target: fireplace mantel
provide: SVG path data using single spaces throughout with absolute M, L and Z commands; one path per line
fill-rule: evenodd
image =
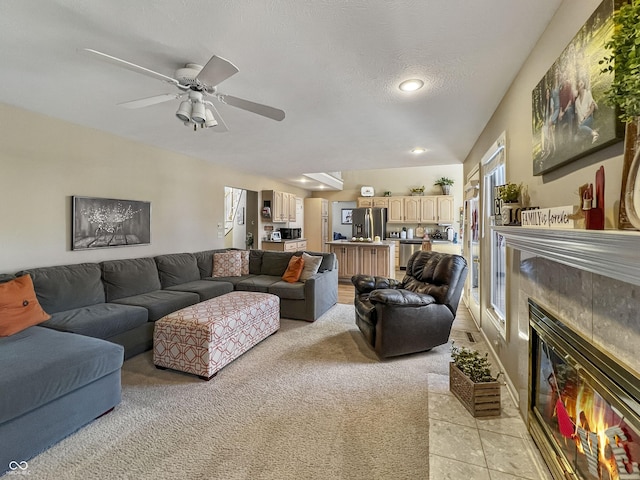
M 613 230 L 555 229 L 543 229 L 514 226 L 491 227 L 505 237 L 507 246 L 547 258 L 569 266 L 616 279 L 640 286 L 640 234 L 636 232 Z

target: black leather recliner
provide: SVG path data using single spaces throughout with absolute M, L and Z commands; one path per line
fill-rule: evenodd
M 402 281 L 369 275 L 354 275 L 351 280 L 355 287 L 355 301 L 356 323 L 379 357 L 384 358 L 429 350 L 434 347 L 448 342 L 452 324 L 455 318 L 467 272 L 467 264 L 463 256 L 427 251 L 418 251 L 411 256 L 407 264 L 405 276 Z

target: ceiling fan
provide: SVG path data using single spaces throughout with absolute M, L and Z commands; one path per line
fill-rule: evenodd
M 181 92 L 163 94 L 117 104 L 123 107 L 132 109 L 145 107 L 173 100 L 182 100 L 175 116 L 187 126 L 193 126 L 194 130 L 200 128 L 211 128 L 219 133 L 229 130 L 210 99 L 214 99 L 224 104 L 230 105 L 278 121 L 284 120 L 285 112 L 279 109 L 240 98 L 220 93 L 216 90 L 218 85 L 239 71 L 237 67 L 227 60 L 215 55 L 203 66 L 193 63 L 189 63 L 176 71 L 173 78 L 119 58 L 89 48 L 81 50 L 99 59 L 130 70 L 175 85 Z

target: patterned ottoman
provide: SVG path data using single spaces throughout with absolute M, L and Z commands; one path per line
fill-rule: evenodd
M 257 292 L 231 292 L 174 312 L 155 322 L 153 360 L 157 368 L 169 368 L 195 374 L 206 380 L 210 379 L 223 367 L 261 341 L 278 330 L 280 326 L 279 296 Z

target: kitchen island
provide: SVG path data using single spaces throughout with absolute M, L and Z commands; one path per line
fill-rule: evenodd
M 338 261 L 338 275 L 339 281 L 349 282 L 352 276 L 356 274 L 364 274 L 391 278 L 395 278 L 395 261 L 396 243 L 393 241 L 371 242 L 365 242 L 342 240 L 338 241 L 326 242 L 329 246 L 330 252 L 335 253 Z

